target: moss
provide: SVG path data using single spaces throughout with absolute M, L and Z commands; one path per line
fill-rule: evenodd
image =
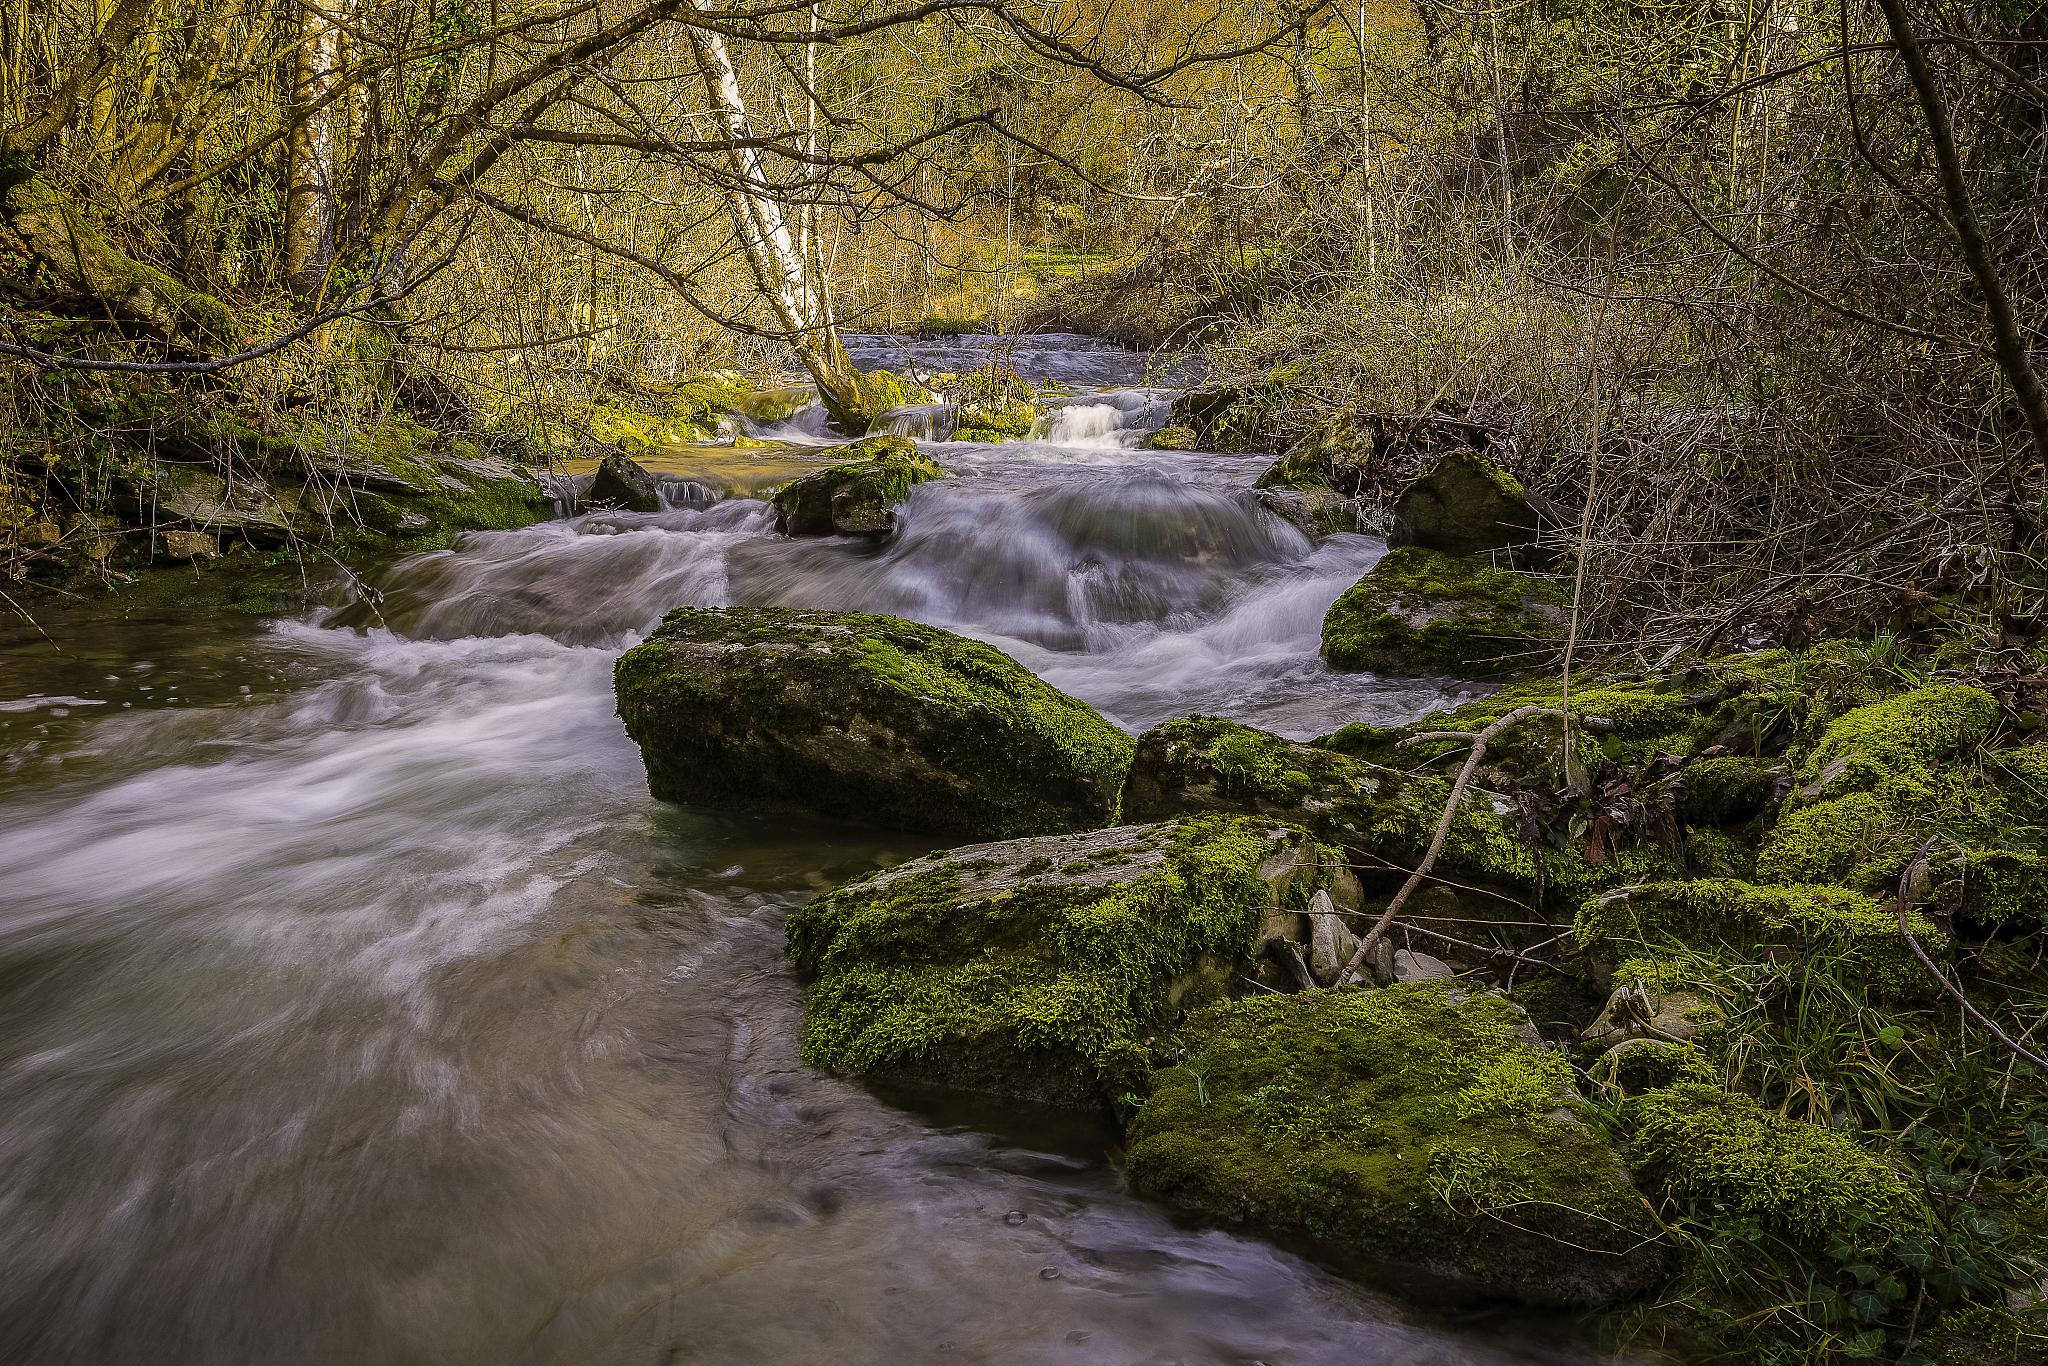
M 1054 689 L 993 647 L 930 627 L 880 615 L 760 608 L 680 609 L 617 664 L 619 711 L 644 752 L 653 791 L 664 798 L 790 805 L 897 827 L 985 835 L 1012 835 L 1073 828 L 1112 819 L 1134 743 L 1086 705 Z
M 1920 1344 L 1920 1353 L 1937 1366 L 2037 1366 L 2048 1359 L 2048 1323 L 2038 1314 L 2028 1317 L 1991 1305 L 1970 1305 L 1945 1313 Z
M 1759 886 L 1723 878 L 1630 887 L 1587 901 L 1574 922 L 1573 937 L 1580 951 L 1596 963 L 1614 964 L 1630 957 L 1640 948 L 1673 945 L 1729 954 L 1747 961 L 1769 956 L 1830 957 L 1854 961 L 1876 996 L 1912 1000 L 1934 987 L 1900 935 L 1895 914 L 1869 897 L 1838 886 Z M 1947 938 L 1917 914 L 1910 923 L 1930 954 L 1945 953 Z
M 1789 776 L 1781 764 L 1739 755 L 1724 755 L 1697 759 L 1683 767 L 1680 777 L 1679 813 L 1690 823 L 1709 825 L 1737 825 L 1761 814 L 1777 795 L 1781 781 Z
M 1810 1245 L 1840 1240 L 1852 1243 L 1931 1229 L 1934 1222 L 1912 1179 L 1842 1133 L 1768 1113 L 1752 1099 L 1701 1082 L 1687 1081 L 1646 1094 L 1630 1103 L 1635 1129 L 1631 1150 L 1643 1183 L 1708 1227 L 1733 1220 L 1751 1220 L 1785 1239 Z
M 1385 989 L 1258 997 L 1219 1005 L 1192 1017 L 1184 1033 L 1186 1060 L 1160 1074 L 1130 1129 L 1127 1168 L 1134 1187 L 1216 1220 L 1302 1238 L 1326 1255 L 1445 1278 L 1468 1292 L 1563 1304 L 1600 1303 L 1641 1289 L 1661 1273 L 1656 1224 L 1631 1188 L 1624 1167 L 1573 1091 L 1564 1058 L 1525 1043 L 1526 1018 L 1508 1001 L 1429 981 Z
M 1974 779 L 1961 761 L 1987 738 L 1998 714 L 1997 702 L 1981 689 L 1934 685 L 1850 710 L 1830 724 L 1798 770 L 1796 790 L 1759 853 L 1758 876 L 1774 882 L 1835 882 L 1870 890 L 1896 879 L 1917 847 L 1936 829 L 1959 841 L 1997 837 L 2005 823 L 2005 800 L 1995 785 Z
M 1630 1096 L 1686 1082 L 1719 1084 L 1719 1071 L 1700 1048 L 1692 1044 L 1649 1038 L 1638 1038 L 1621 1043 L 1603 1054 L 1589 1070 L 1593 1078 Z
M 2048 855 L 2028 849 L 1971 849 L 1934 862 L 1933 902 L 1951 908 L 1959 918 L 1975 929 L 2032 931 L 2048 928 Z
M 863 432 L 882 414 L 892 409 L 938 401 L 938 396 L 921 384 L 885 369 L 878 369 L 859 373 L 860 410 L 848 416 L 853 420 L 852 432 Z
M 1196 433 L 1190 428 L 1182 425 L 1167 425 L 1153 432 L 1146 438 L 1145 445 L 1148 449 L 1167 451 L 1188 451 L 1196 449 L 1197 443 Z
M 894 507 L 908 497 L 911 488 L 917 484 L 946 477 L 946 471 L 919 453 L 910 439 L 896 435 L 878 435 L 843 447 L 848 460 L 790 482 L 773 497 L 780 528 L 789 535 L 882 535 L 894 527 Z
M 1188 811 L 1218 810 L 1255 812 L 1297 822 L 1353 853 L 1410 867 L 1428 847 L 1449 796 L 1450 780 L 1434 775 L 1417 776 L 1217 718 L 1193 717 L 1166 723 L 1140 737 L 1124 798 L 1129 816 L 1147 820 Z M 1537 851 L 1480 794 L 1469 794 L 1455 816 L 1439 861 L 1443 875 L 1534 890 L 1545 878 Z
M 1333 668 L 1349 671 L 1422 672 L 1494 672 L 1527 662 L 1561 634 L 1563 595 L 1554 584 L 1523 574 L 1421 548 L 1409 547 L 1392 551 L 1332 605 L 1322 627 L 1322 655 Z
M 1276 894 L 1261 870 L 1276 853 L 1304 839 L 1300 832 L 1244 819 L 1200 817 L 1165 826 L 1129 827 L 1087 835 L 1043 838 L 931 856 L 836 890 L 791 914 L 788 938 L 796 969 L 809 980 L 804 1056 L 816 1066 L 945 1088 L 984 1091 L 1059 1104 L 1096 1105 L 1143 1083 L 1151 1037 L 1171 1022 L 1181 1004 L 1218 995 L 1252 952 L 1265 909 Z M 976 874 L 962 860 L 987 855 L 1014 873 Z M 1313 888 L 1296 883 L 1281 894 L 1302 905 Z

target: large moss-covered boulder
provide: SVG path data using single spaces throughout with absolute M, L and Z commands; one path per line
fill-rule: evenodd
M 1536 540 L 1538 519 L 1521 484 L 1487 457 L 1475 451 L 1459 451 L 1446 456 L 1402 491 L 1393 506 L 1392 545 L 1415 546 L 1461 555 L 1522 547 Z
M 866 438 L 842 448 L 847 460 L 790 482 L 774 498 L 780 530 L 790 535 L 886 536 L 895 526 L 895 510 L 916 484 L 946 477 L 946 471 L 919 453 L 909 438 L 891 434 Z
M 1744 961 L 1822 956 L 1848 961 L 1873 994 L 1890 1001 L 1923 996 L 1937 989 L 1900 934 L 1896 912 L 1868 896 L 1834 886 L 1759 886 L 1729 878 L 1648 884 L 1614 891 L 1588 901 L 1574 921 L 1573 936 L 1580 951 L 1598 968 L 1674 945 Z M 1946 952 L 1947 938 L 1917 913 L 1907 922 L 1931 955 Z
M 1112 820 L 1134 742 L 1086 705 L 1058 691 L 991 646 L 930 627 L 880 615 L 767 608 L 684 608 L 671 612 L 647 641 L 627 652 L 615 668 L 619 712 L 643 752 L 654 794 L 668 800 L 793 806 L 879 825 L 965 835 L 1006 836 L 1073 829 Z
M 1656 1285 L 1668 1267 L 1659 1223 L 1631 1184 L 1626 1167 L 1573 1088 L 1566 1059 L 1537 1045 L 1525 1015 L 1507 1000 L 1439 980 L 1361 991 L 1246 998 L 1202 1011 L 1184 1029 L 1185 1062 L 1160 1074 L 1130 1129 L 1127 1168 L 1133 1187 L 1218 1221 L 1305 1240 L 1333 1260 L 1424 1279 L 1467 1294 L 1549 1305 L 1591 1306 L 1616 1301 Z
M 1523 573 L 1499 569 L 1481 561 L 1414 547 L 1392 550 L 1330 607 L 1322 627 L 1322 655 L 1333 669 L 1401 674 L 1502 672 L 1533 664 L 1563 633 L 1565 597 L 1554 583 Z
M 1261 820 L 1206 818 L 978 845 L 933 854 L 847 885 L 790 914 L 790 953 L 808 985 L 805 1055 L 816 1066 L 919 1087 L 986 1093 L 1056 1105 L 1099 1106 L 1144 1083 L 1152 1040 L 1187 1007 L 1223 996 L 1249 965 L 1270 906 L 1302 907 L 1327 879 L 1321 849 L 1301 831 Z

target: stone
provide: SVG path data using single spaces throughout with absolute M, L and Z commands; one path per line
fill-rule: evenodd
M 1144 443 L 1147 449 L 1167 451 L 1188 451 L 1196 449 L 1197 439 L 1194 431 L 1190 426 L 1176 424 L 1162 427 L 1150 434 Z
M 1429 980 L 1378 989 L 1251 996 L 1198 1010 L 1178 1034 L 1185 1061 L 1158 1074 L 1127 1135 L 1126 1173 L 1134 1189 L 1219 1223 L 1289 1237 L 1342 1269 L 1365 1269 L 1439 1294 L 1586 1308 L 1620 1301 L 1658 1284 L 1671 1268 L 1671 1249 L 1655 1216 L 1636 1191 L 1616 1146 L 1574 1087 L 1564 1055 L 1528 1043 L 1525 1015 L 1503 997 Z
M 1143 1086 L 1154 1048 L 1183 1010 L 1224 997 L 1250 971 L 1268 906 L 1305 907 L 1321 882 L 1315 842 L 1298 828 L 1245 818 L 1206 817 L 974 845 L 930 854 L 840 887 L 791 913 L 786 926 L 793 963 L 807 984 L 804 1056 L 816 1066 L 916 1089 L 980 1093 L 1050 1105 L 1096 1108 Z
M 1675 989 L 1653 991 L 1640 979 L 1621 983 L 1612 991 L 1599 1016 L 1581 1032 L 1581 1043 L 1597 1052 L 1605 1052 L 1632 1041 L 1648 1039 L 1667 1043 L 1689 1043 L 1718 1012 L 1699 994 Z
M 277 543 L 290 535 L 299 500 L 296 491 L 279 491 L 254 476 L 239 472 L 231 479 L 199 466 L 159 463 L 152 477 L 137 487 L 122 509 L 142 524 L 181 526 L 220 535 L 236 535 L 260 543 Z
M 1392 958 L 1392 975 L 1396 982 L 1405 983 L 1448 978 L 1455 976 L 1455 970 L 1443 960 L 1428 954 L 1400 948 L 1394 952 Z
M 1058 691 L 991 646 L 934 628 L 880 615 L 769 608 L 679 608 L 616 665 L 618 709 L 645 758 L 652 792 L 665 800 L 792 807 L 887 827 L 1002 838 L 1098 825 L 1115 819 L 1133 740 L 1084 704 Z
M 164 558 L 179 561 L 195 561 L 216 558 L 221 553 L 217 537 L 205 532 L 172 529 L 159 532 L 158 539 L 160 551 Z
M 1310 945 L 1308 961 L 1311 972 L 1317 982 L 1325 986 L 1332 985 L 1356 951 L 1358 940 L 1327 891 L 1318 891 L 1312 900 L 1307 913 L 1311 924 Z
M 916 484 L 946 478 L 946 471 L 920 453 L 911 440 L 896 434 L 872 436 L 841 448 L 849 460 L 792 481 L 774 496 L 779 529 L 791 536 L 831 535 L 884 536 L 895 528 L 895 510 Z
M 1457 451 L 1443 457 L 1428 471 L 1403 490 L 1394 503 L 1391 545 L 1420 547 L 1460 555 L 1521 548 L 1534 542 L 1538 533 L 1538 517 L 1520 483 L 1485 456 L 1475 451 Z
M 659 512 L 663 507 L 658 481 L 654 475 L 623 454 L 613 451 L 604 456 L 584 497 L 586 505 L 616 507 L 640 513 Z
M 1330 607 L 1322 628 L 1322 655 L 1331 668 L 1348 672 L 1483 675 L 1530 667 L 1541 660 L 1563 637 L 1567 598 L 1556 584 L 1535 576 L 1415 546 L 1392 550 Z

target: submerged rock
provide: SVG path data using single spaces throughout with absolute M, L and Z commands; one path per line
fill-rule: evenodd
M 1113 819 L 1134 742 L 1087 706 L 1048 685 L 992 646 L 888 616 L 769 608 L 679 608 L 644 643 L 627 652 L 615 669 L 619 711 L 644 756 L 653 793 L 667 800 L 781 804 L 885 826 L 969 835 L 1004 836 L 1073 829 Z
M 1528 546 L 1537 538 L 1538 517 L 1520 483 L 1485 456 L 1471 450 L 1448 454 L 1405 489 L 1394 502 L 1391 545 L 1423 547 L 1457 556 Z
M 1542 579 L 1426 549 L 1409 547 L 1391 551 L 1331 606 L 1322 627 L 1322 655 L 1333 669 L 1401 674 L 1499 672 L 1529 664 L 1562 635 L 1566 600 L 1558 587 Z
M 946 477 L 946 471 L 918 452 L 913 442 L 902 436 L 890 434 L 866 438 L 842 448 L 849 460 L 790 482 L 774 496 L 779 528 L 788 535 L 886 535 L 895 526 L 895 508 L 916 484 Z
M 663 505 L 656 476 L 619 452 L 610 452 L 603 457 L 584 498 L 586 504 L 624 508 L 631 511 L 646 513 L 659 512 Z
M 790 914 L 787 933 L 795 966 L 808 981 L 805 1056 L 817 1066 L 917 1087 L 985 1093 L 1049 1104 L 1094 1107 L 1144 1083 L 1152 1039 L 1187 1007 L 1223 996 L 1250 965 L 1270 907 L 1304 907 L 1323 876 L 1316 844 L 1298 829 L 1262 820 L 1204 818 L 978 845 L 931 854 L 838 889 Z
M 1300 1238 L 1339 1263 L 1372 1267 L 1467 1294 L 1549 1305 L 1592 1306 L 1623 1299 L 1658 1283 L 1669 1265 L 1660 1226 L 1573 1087 L 1564 1057 L 1528 1043 L 1527 1017 L 1507 1000 L 1436 981 L 1383 988 L 1248 998 L 1203 1010 L 1182 1031 L 1186 1062 L 1160 1074 L 1129 1132 L 1127 1170 L 1134 1188 L 1221 1222 Z

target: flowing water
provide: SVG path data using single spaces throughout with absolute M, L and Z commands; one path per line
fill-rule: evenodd
M 1311 543 L 1249 496 L 1258 460 L 1134 450 L 1131 425 L 1159 415 L 1125 353 L 1055 338 L 1020 366 L 1074 387 L 1040 441 L 928 447 L 958 477 L 918 488 L 884 545 L 779 539 L 762 501 L 725 494 L 806 451 L 675 455 L 729 466 L 675 484 L 660 514 L 594 514 L 489 536 L 391 567 L 380 603 L 265 625 L 170 605 L 110 607 L 0 650 L 0 1361 L 32 1363 L 1457 1363 L 1491 1366 L 1583 1360 L 1548 1324 L 1432 1322 L 1256 1240 L 1184 1226 L 1120 1191 L 1100 1131 L 1038 1117 L 901 1108 L 798 1063 L 799 998 L 781 960 L 781 914 L 822 887 L 930 846 L 930 839 L 655 803 L 613 710 L 609 673 L 616 654 L 676 603 L 784 603 L 896 612 L 989 638 L 1130 728 L 1205 710 L 1308 736 L 1350 719 L 1404 719 L 1444 700 L 1440 686 L 1327 676 L 1314 659 L 1321 610 L 1383 550 L 1364 536 Z M 974 342 L 944 342 L 910 357 L 935 369 L 972 362 Z

